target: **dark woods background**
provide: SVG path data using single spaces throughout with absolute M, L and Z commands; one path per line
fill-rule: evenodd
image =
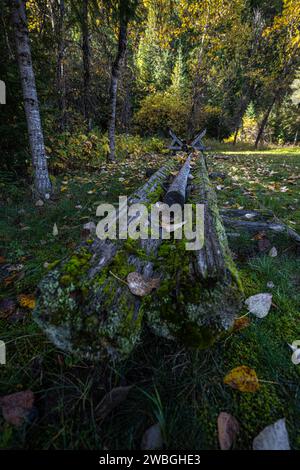
M 27 0 L 26 5 L 32 57 L 40 106 L 46 149 L 52 161 L 76 158 L 77 153 L 89 155 L 94 151 L 104 155 L 109 151 L 107 132 L 111 117 L 111 78 L 118 55 L 118 47 L 122 22 L 127 26 L 127 46 L 118 65 L 118 82 L 116 116 L 116 134 L 130 133 L 145 136 L 165 136 L 169 126 L 182 135 L 191 136 L 200 128 L 206 127 L 210 138 L 253 143 L 292 143 L 297 141 L 299 124 L 299 79 L 296 74 L 299 69 L 299 6 L 297 0 L 205 0 L 201 1 L 171 0 L 118 1 L 112 0 Z M 14 32 L 10 20 L 10 2 L 1 0 L 0 77 L 7 85 L 7 106 L 1 106 L 0 136 L 1 146 L 1 166 L 9 170 L 21 166 L 30 161 L 21 85 L 15 54 Z

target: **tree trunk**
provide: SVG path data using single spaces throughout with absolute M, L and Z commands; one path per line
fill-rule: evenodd
M 108 157 L 109 160 L 114 161 L 115 159 L 115 138 L 116 116 L 117 91 L 121 65 L 123 60 L 125 56 L 127 45 L 127 35 L 128 19 L 120 18 L 119 34 L 118 45 L 118 49 L 116 57 L 112 67 L 111 79 L 110 94 L 110 101 L 111 113 L 109 125 L 108 129 L 109 139 L 109 147 L 110 149 Z
M 210 8 L 208 7 L 205 25 L 202 33 L 200 45 L 200 49 L 198 54 L 196 74 L 195 75 L 193 86 L 192 100 L 190 113 L 188 119 L 188 133 L 190 138 L 192 138 L 195 132 L 196 128 L 196 118 L 197 108 L 199 108 L 202 97 L 203 87 L 204 79 L 203 81 L 204 74 L 201 70 L 203 59 L 204 50 L 205 42 L 207 36 L 208 24 L 209 24 Z
M 90 107 L 90 46 L 89 31 L 88 14 L 88 10 L 89 0 L 83 0 L 82 21 L 82 41 L 83 63 L 83 95 L 84 117 L 86 122 L 87 130 L 90 131 L 92 126 L 91 124 Z
M 65 56 L 65 26 L 64 22 L 65 18 L 65 5 L 64 0 L 60 0 L 59 5 L 59 15 L 57 32 L 58 36 L 58 56 L 57 54 L 56 76 L 58 95 L 58 105 L 60 117 L 59 120 L 59 130 L 63 132 L 66 130 L 67 123 L 66 110 L 66 95 L 65 72 L 65 68 L 64 64 Z
M 266 111 L 264 116 L 261 122 L 258 132 L 255 143 L 255 148 L 257 149 L 264 132 L 266 126 L 271 112 L 276 101 L 277 97 L 277 95 L 275 95 L 272 100 L 269 106 Z
M 36 196 L 48 199 L 51 191 L 51 183 L 49 178 L 46 155 L 38 101 L 35 79 L 32 62 L 25 6 L 25 2 L 21 0 L 14 0 L 12 3 L 12 21 L 14 25 L 17 55 L 22 85 L 29 140 L 34 170 L 34 175 Z

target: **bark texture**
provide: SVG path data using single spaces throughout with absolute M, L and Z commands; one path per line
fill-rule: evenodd
M 33 165 L 34 169 L 35 190 L 38 197 L 49 198 L 51 191 L 51 183 L 49 178 L 45 148 L 36 87 L 35 78 L 32 62 L 25 6 L 25 2 L 21 0 L 12 0 L 12 21 L 14 26 L 17 55 L 23 92 L 25 110 Z

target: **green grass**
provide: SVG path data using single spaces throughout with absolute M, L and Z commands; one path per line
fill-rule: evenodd
M 251 317 L 251 326 L 231 335 L 207 351 L 187 351 L 161 339 L 156 338 L 146 331 L 139 346 L 126 362 L 114 366 L 105 364 L 88 364 L 58 350 L 50 344 L 31 318 L 30 311 L 24 311 L 24 318 L 17 322 L 0 320 L 0 339 L 7 343 L 8 364 L 1 367 L 0 384 L 0 396 L 29 388 L 34 391 L 37 413 L 33 420 L 18 429 L 11 427 L 0 416 L 0 448 L 52 449 L 139 449 L 143 433 L 153 423 L 160 421 L 167 449 L 218 449 L 216 418 L 221 411 L 231 412 L 241 424 L 241 432 L 235 445 L 237 449 L 250 449 L 253 439 L 262 428 L 282 417 L 286 418 L 292 447 L 300 450 L 300 432 L 298 424 L 300 409 L 300 366 L 292 365 L 288 343 L 300 338 L 300 272 L 299 253 L 289 240 L 278 242 L 278 257 L 274 258 L 258 253 L 255 241 L 241 237 L 241 241 L 231 240 L 245 288 L 245 296 L 261 292 L 273 292 L 273 305 L 268 316 L 261 320 Z M 96 207 L 101 201 L 116 202 L 119 194 L 128 194 L 141 184 L 150 159 L 153 167 L 159 167 L 168 155 L 126 159 L 121 165 L 110 165 L 103 174 L 105 163 L 99 164 L 99 172 L 70 172 L 56 177 L 57 200 L 39 209 L 31 203 L 29 190 L 24 183 L 15 184 L 9 177 L 2 181 L 3 187 L 0 210 L 1 253 L 10 264 L 23 264 L 24 277 L 2 289 L 1 298 L 14 298 L 21 293 L 35 293 L 39 281 L 47 271 L 44 262 L 51 263 L 71 253 L 80 239 L 83 224 L 95 218 Z M 218 147 L 217 152 L 238 156 L 233 160 L 215 160 L 208 158 L 210 170 L 227 173 L 225 181 L 216 181 L 216 185 L 222 184 L 225 188 L 217 191 L 220 207 L 270 208 L 292 228 L 300 230 L 299 179 L 290 184 L 287 180 L 291 175 L 298 175 L 300 166 L 300 148 L 265 149 L 255 153 L 250 149 L 237 148 L 233 152 L 231 145 Z M 238 365 L 247 365 L 255 369 L 262 386 L 256 393 L 242 393 L 222 384 L 225 374 Z M 127 399 L 102 422 L 96 420 L 96 406 L 111 388 L 122 385 L 134 385 Z M 58 227 L 59 235 L 53 238 L 52 229 L 55 222 Z M 271 290 L 266 287 L 270 280 L 276 286 Z M 287 192 L 279 191 L 284 185 L 288 188 Z

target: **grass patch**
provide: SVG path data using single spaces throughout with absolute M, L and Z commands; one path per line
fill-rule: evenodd
M 247 237 L 236 244 L 236 240 L 231 241 L 233 252 L 245 252 L 237 261 L 247 296 L 261 292 L 272 291 L 274 304 L 268 316 L 261 320 L 253 318 L 249 327 L 233 334 L 207 351 L 188 351 L 145 332 L 141 343 L 127 361 L 114 367 L 87 364 L 54 348 L 31 319 L 30 310 L 17 322 L 0 320 L 0 338 L 7 343 L 8 365 L 1 366 L 0 396 L 31 388 L 36 396 L 36 415 L 20 429 L 12 428 L 0 417 L 0 448 L 52 449 L 139 449 L 142 436 L 147 427 L 160 421 L 167 449 L 218 449 L 216 419 L 221 410 L 232 413 L 240 422 L 242 431 L 235 446 L 238 450 L 251 448 L 253 438 L 265 426 L 282 417 L 286 418 L 292 447 L 300 450 L 300 433 L 297 421 L 300 410 L 299 375 L 300 369 L 291 363 L 291 352 L 287 344 L 300 337 L 300 262 L 289 241 L 278 246 L 278 257 L 274 258 L 258 253 Z M 76 170 L 60 173 L 55 177 L 57 201 L 37 209 L 31 202 L 30 190 L 24 182 L 15 185 L 13 178 L 7 176 L 1 183 L 3 191 L 0 210 L 1 252 L 9 264 L 23 264 L 23 277 L 8 285 L 2 284 L 1 298 L 14 298 L 21 293 L 34 293 L 40 280 L 47 271 L 46 263 L 52 263 L 70 254 L 80 240 L 83 224 L 95 219 L 96 207 L 102 201 L 116 203 L 119 194 L 129 194 L 145 180 L 145 170 L 150 166 L 158 168 L 169 156 L 163 154 L 144 158 L 131 156 L 117 164 L 99 164 L 99 170 L 80 172 Z M 300 149 L 268 149 L 254 153 L 251 149 L 232 149 L 230 145 L 217 149 L 218 153 L 237 155 L 235 160 L 208 160 L 210 169 L 226 173 L 223 189 L 217 191 L 220 206 L 251 209 L 270 208 L 291 228 L 300 230 L 299 185 Z M 261 382 L 260 390 L 254 394 L 237 392 L 222 384 L 225 373 L 239 365 L 247 365 L 255 369 Z M 96 420 L 96 407 L 105 394 L 114 387 L 127 384 L 135 385 L 127 399 L 102 422 Z M 55 222 L 58 227 L 58 236 L 54 237 L 51 231 Z M 266 288 L 269 281 L 274 283 L 274 289 Z M 289 191 L 280 191 L 285 186 Z

